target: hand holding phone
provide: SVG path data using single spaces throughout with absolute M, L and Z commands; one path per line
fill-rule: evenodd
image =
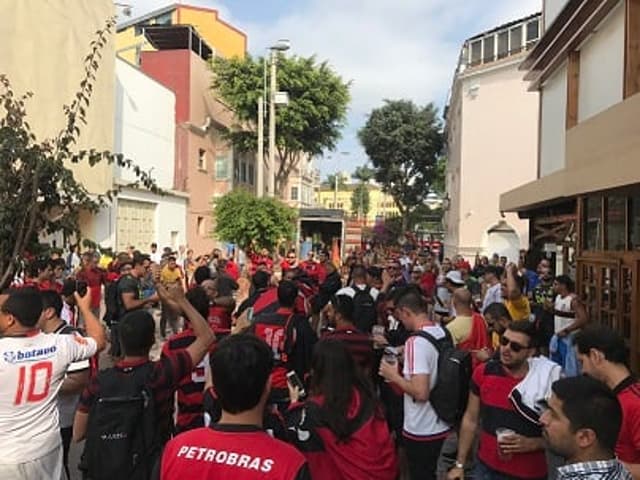
M 292 403 L 306 396 L 306 392 L 304 388 L 304 385 L 295 371 L 291 370 L 286 374 L 287 380 L 289 387 L 290 395 Z

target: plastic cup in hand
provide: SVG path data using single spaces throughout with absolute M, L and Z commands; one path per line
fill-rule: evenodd
M 516 432 L 510 429 L 506 428 L 497 428 L 496 431 L 497 444 L 498 452 L 498 456 L 501 461 L 508 461 L 512 459 L 512 454 L 504 452 L 502 445 L 508 438 L 508 437 L 512 436 L 516 434 Z
M 371 330 L 371 334 L 374 344 L 375 345 L 373 345 L 375 349 L 379 349 L 384 347 L 384 344 L 379 344 L 381 343 L 376 342 L 376 337 L 384 337 L 385 331 L 385 330 L 384 326 L 380 325 L 374 325 Z

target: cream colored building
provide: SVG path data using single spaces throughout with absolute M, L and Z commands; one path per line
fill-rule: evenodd
M 448 163 L 446 173 L 447 207 L 445 217 L 446 230 L 445 243 L 445 256 L 460 254 L 472 260 L 478 252 L 487 255 L 498 253 L 516 261 L 519 249 L 528 247 L 528 222 L 511 213 L 503 215 L 499 206 L 499 193 L 536 178 L 538 147 L 538 93 L 529 92 L 518 67 L 539 37 L 541 17 L 537 14 L 501 26 L 468 39 L 463 45 L 451 92 L 451 96 L 446 113 L 446 129 L 448 149 Z
M 90 51 L 90 42 L 94 40 L 96 31 L 104 29 L 106 21 L 115 14 L 113 0 L 20 0 L 0 2 L 0 29 L 3 33 L 3 45 L 0 49 L 0 71 L 9 78 L 17 95 L 32 91 L 35 96 L 27 102 L 28 120 L 39 140 L 56 137 L 65 122 L 63 105 L 72 103 L 84 74 L 84 59 Z M 94 148 L 99 151 L 112 150 L 114 145 L 115 53 L 113 35 L 109 35 L 108 42 L 103 50 L 89 107 L 86 114 L 87 124 L 81 127 L 82 133 L 76 149 Z M 114 182 L 113 167 L 102 162 L 91 168 L 87 163 L 72 166 L 75 178 L 92 194 L 101 194 L 112 188 Z M 81 216 L 81 229 L 84 236 L 92 239 L 97 238 L 108 221 L 109 211 L 104 211 L 95 216 L 87 215 Z
M 575 277 L 578 293 L 588 310 L 590 321 L 611 326 L 623 335 L 630 349 L 630 364 L 637 373 L 640 356 L 640 181 L 640 2 L 633 0 L 546 0 L 544 4 L 545 32 L 522 66 L 532 91 L 539 91 L 541 96 L 540 150 L 537 178 L 504 193 L 500 201 L 501 209 L 518 213 L 530 220 L 533 247 L 557 258 L 556 265 Z

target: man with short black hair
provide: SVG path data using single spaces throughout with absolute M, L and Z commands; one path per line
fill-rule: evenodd
M 76 333 L 69 335 L 46 334 L 40 331 L 37 327 L 43 308 L 42 296 L 31 287 L 0 296 L 0 398 L 0 475 L 1 479 L 32 480 L 47 480 L 60 478 L 63 466 L 63 450 L 59 427 L 59 416 L 56 400 L 69 366 L 74 362 L 89 359 L 105 346 L 105 334 L 99 321 L 91 312 L 89 294 L 82 297 L 75 293 L 77 303 L 86 320 L 87 337 L 82 337 Z
M 146 274 L 150 266 L 150 258 L 142 256 L 136 256 L 132 262 L 132 269 L 130 274 L 120 279 L 118 283 L 118 294 L 120 297 L 120 309 L 121 307 L 120 317 L 131 311 L 144 308 L 148 305 L 155 303 L 159 301 L 159 297 L 155 294 L 147 298 L 142 298 L 142 289 L 141 280 Z
M 247 480 L 268 478 L 274 480 L 306 480 L 310 478 L 306 460 L 294 447 L 272 438 L 262 430 L 264 412 L 270 393 L 270 376 L 274 362 L 271 349 L 264 342 L 251 335 L 234 335 L 222 341 L 211 356 L 211 370 L 216 395 L 222 409 L 222 416 L 219 422 L 210 428 L 199 428 L 179 435 L 167 444 L 161 462 L 160 480 L 176 480 L 184 478 L 187 471 L 189 477 L 204 480 L 230 479 Z
M 510 323 L 500 340 L 500 355 L 479 366 L 474 370 L 468 402 L 459 433 L 458 453 L 455 465 L 446 477 L 450 480 L 458 480 L 464 477 L 464 466 L 472 449 L 474 438 L 480 425 L 480 435 L 474 477 L 482 479 L 489 478 L 547 479 L 547 467 L 541 430 L 535 403 L 545 396 L 553 381 L 560 377 L 560 368 L 546 358 L 532 358 L 536 349 L 535 341 L 536 335 L 535 326 L 527 320 Z M 498 430 L 504 428 L 510 431 L 502 433 Z M 478 422 L 482 410 L 482 423 Z
M 555 453 L 565 458 L 567 465 L 558 468 L 557 480 L 590 480 L 594 479 L 607 480 L 633 480 L 632 476 L 615 457 L 614 449 L 622 421 L 622 410 L 614 394 L 602 383 L 587 376 L 580 376 L 561 379 L 553 383 L 551 396 L 546 403 L 546 408 L 540 419 L 544 429 L 544 437 L 550 449 Z
M 640 383 L 631 373 L 627 365 L 627 350 L 624 340 L 621 335 L 610 328 L 602 325 L 591 325 L 576 334 L 574 341 L 576 346 L 578 359 L 582 372 L 604 383 L 615 393 L 622 408 L 623 421 L 616 445 L 616 454 L 618 458 L 635 478 L 640 478 Z
M 379 372 L 381 376 L 401 389 L 404 394 L 403 444 L 406 450 L 411 479 L 435 479 L 438 458 L 443 444 L 450 431 L 450 426 L 439 418 L 429 401 L 429 397 L 437 382 L 437 367 L 439 354 L 435 346 L 429 340 L 418 335 L 408 337 L 404 347 L 404 364 L 402 372 L 398 371 L 397 362 L 382 361 Z M 410 333 L 422 330 L 438 340 L 445 338 L 446 334 L 444 329 L 430 320 L 425 300 L 418 288 L 406 287 L 406 290 L 398 291 L 395 301 L 394 315 Z
M 584 305 L 574 291 L 575 284 L 571 278 L 566 275 L 559 275 L 554 282 L 554 290 L 557 295 L 554 304 L 554 333 L 549 346 L 550 358 L 562 366 L 565 376 L 576 376 L 580 373 L 573 342 L 574 334 L 588 324 L 588 315 Z
M 277 286 L 277 294 L 278 302 L 276 310 L 265 311 L 256 315 L 249 330 L 266 342 L 273 351 L 275 362 L 271 379 L 271 400 L 280 407 L 284 407 L 288 403 L 289 397 L 286 375 L 287 371 L 294 370 L 301 379 L 309 372 L 313 347 L 317 339 L 306 318 L 295 314 L 294 308 L 298 293 L 298 288 L 293 282 L 284 280 Z
M 367 272 L 364 266 L 357 265 L 353 267 L 351 275 L 352 281 L 351 285 L 338 290 L 335 295 L 338 296 L 344 295 L 348 296 L 353 300 L 354 308 L 352 319 L 355 325 L 362 332 L 370 332 L 372 327 L 377 322 L 377 317 L 376 302 L 380 293 L 377 289 L 369 286 L 367 282 Z
M 204 358 L 215 338 L 213 333 L 206 321 L 189 302 L 181 289 L 175 289 L 165 295 L 181 312 L 189 320 L 196 338 L 189 346 L 184 349 L 171 352 L 150 365 L 149 353 L 155 342 L 155 321 L 149 312 L 139 309 L 129 312 L 120 320 L 119 327 L 120 343 L 122 347 L 124 358 L 113 367 L 120 375 L 135 375 L 137 369 L 148 368 L 150 372 L 146 385 L 154 395 L 155 416 L 158 426 L 158 438 L 161 445 L 169 440 L 173 425 L 171 414 L 174 391 L 180 380 L 192 372 L 193 368 Z M 82 394 L 75 418 L 73 436 L 76 443 L 85 438 L 91 407 L 101 398 L 100 385 L 101 377 L 107 375 L 107 371 L 103 370 L 93 378 Z M 163 289 L 159 284 L 158 289 Z
M 322 338 L 338 340 L 344 342 L 347 348 L 352 355 L 356 364 L 367 377 L 369 377 L 373 368 L 374 358 L 373 343 L 368 333 L 364 333 L 356 328 L 353 318 L 354 314 L 354 301 L 350 296 L 336 294 L 331 300 L 326 309 L 327 317 L 332 328 L 323 334 Z

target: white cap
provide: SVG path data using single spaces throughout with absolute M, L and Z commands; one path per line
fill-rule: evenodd
M 462 286 L 466 285 L 464 280 L 463 280 L 460 272 L 456 270 L 451 270 L 445 276 L 446 280 L 455 285 Z

